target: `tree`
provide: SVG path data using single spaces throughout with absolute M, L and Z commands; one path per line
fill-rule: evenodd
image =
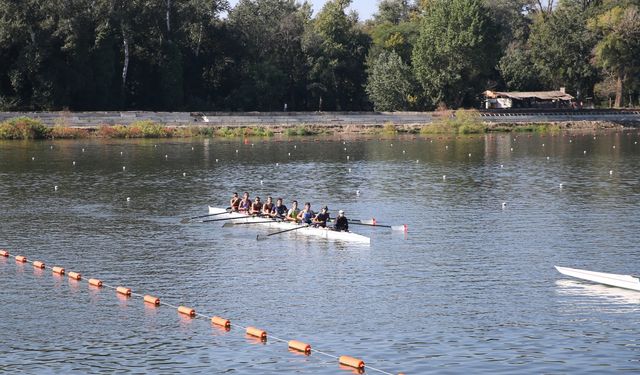
M 365 61 L 370 43 L 369 37 L 360 29 L 356 13 L 348 15 L 344 11 L 350 4 L 352 0 L 329 0 L 313 21 L 307 28 L 303 47 L 308 57 L 310 70 L 309 75 L 310 87 L 323 87 L 323 90 L 313 90 L 323 96 L 312 99 L 322 100 L 326 109 L 333 110 L 349 110 L 362 109 L 367 106 L 367 100 L 364 90 L 366 79 Z
M 486 80 L 491 76 L 497 61 L 498 52 L 496 46 L 494 27 L 486 14 L 487 10 L 482 6 L 482 0 L 434 0 L 427 3 L 420 28 L 420 35 L 413 51 L 413 65 L 416 76 L 432 106 L 438 105 L 441 101 L 449 106 L 459 107 L 464 104 L 469 105 L 473 102 L 476 95 L 482 90 Z
M 382 111 L 407 110 L 415 106 L 417 101 L 416 88 L 413 78 L 411 67 L 404 63 L 399 55 L 394 52 L 383 52 L 378 56 L 370 70 L 367 84 L 366 91 L 374 105 L 375 110 Z
M 534 91 L 544 88 L 539 79 L 539 73 L 535 68 L 532 62 L 531 53 L 526 44 L 517 42 L 512 42 L 508 47 L 504 55 L 500 60 L 498 66 L 502 78 L 508 90 L 519 91 Z
M 589 21 L 589 28 L 601 34 L 601 38 L 595 47 L 595 61 L 597 65 L 615 77 L 615 98 L 614 105 L 617 109 L 622 106 L 624 93 L 623 88 L 627 80 L 636 75 L 640 67 L 640 13 L 634 4 L 627 7 L 616 6 L 595 17 Z
M 535 17 L 528 43 L 534 69 L 540 74 L 540 79 L 547 89 L 551 88 L 568 87 L 570 91 L 576 94 L 591 94 L 597 78 L 597 73 L 591 63 L 591 53 L 595 45 L 595 35 L 586 28 L 587 13 L 581 10 L 581 5 L 567 1 L 560 3 L 557 9 L 550 14 L 539 14 Z

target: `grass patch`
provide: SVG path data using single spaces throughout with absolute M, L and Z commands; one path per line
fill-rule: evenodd
M 78 128 L 59 125 L 55 125 L 51 130 L 49 135 L 53 139 L 57 138 L 62 139 L 73 139 L 88 138 L 91 134 L 89 130 L 84 128 Z
M 44 125 L 38 120 L 26 117 L 19 117 L 17 118 L 10 119 L 0 124 L 0 139 L 12 139 L 16 140 L 37 139 L 43 139 L 49 137 L 51 129 Z
M 558 132 L 561 130 L 559 125 L 555 124 L 527 124 L 520 126 L 515 126 L 513 129 L 514 132 L 534 132 L 539 133 L 554 132 Z
M 421 130 L 421 134 L 480 134 L 486 132 L 486 127 L 481 120 L 480 113 L 476 110 L 456 110 L 455 112 L 449 111 L 443 111 L 439 119 L 428 125 L 424 126 Z
M 395 126 L 392 122 L 386 122 L 383 126 L 382 131 L 383 133 L 388 134 L 394 134 L 398 132 L 398 131 Z
M 316 131 L 312 130 L 312 129 L 305 126 L 298 126 L 294 128 L 289 128 L 285 129 L 284 134 L 284 135 L 289 136 L 303 136 L 316 135 L 319 133 Z

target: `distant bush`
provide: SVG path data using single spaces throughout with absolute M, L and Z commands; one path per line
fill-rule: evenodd
M 441 117 L 433 123 L 422 127 L 421 134 L 453 133 L 451 134 L 477 134 L 486 132 L 486 126 L 482 123 L 479 112 L 476 110 L 456 110 L 455 112 L 447 111 L 442 111 Z
M 21 140 L 28 139 L 43 139 L 48 137 L 51 129 L 44 125 L 38 120 L 26 117 L 18 117 L 6 121 L 0 124 L 0 139 L 17 139 Z
M 287 136 L 301 136 L 316 135 L 319 133 L 305 126 L 300 125 L 294 128 L 289 128 L 285 129 L 284 134 Z
M 386 122 L 383 127 L 383 133 L 389 134 L 393 134 L 397 133 L 397 130 L 395 126 L 392 122 Z
M 171 136 L 172 132 L 165 127 L 152 121 L 147 120 L 143 121 L 138 121 L 131 123 L 128 127 L 129 134 L 128 135 L 129 138 L 161 138 Z
M 525 124 L 527 125 L 517 126 L 513 128 L 513 131 L 518 132 L 535 132 L 539 133 L 552 132 L 560 132 L 560 126 L 556 124 Z
M 58 125 L 52 128 L 49 135 L 53 138 L 75 139 L 84 138 L 88 138 L 90 135 L 90 130 L 83 128 L 78 128 Z

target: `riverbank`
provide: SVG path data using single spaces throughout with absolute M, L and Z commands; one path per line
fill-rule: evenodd
M 246 120 L 227 123 L 221 120 L 229 117 L 217 116 L 215 122 L 205 115 L 197 114 L 208 121 L 177 122 L 173 121 L 164 122 L 151 120 L 151 118 L 162 119 L 162 116 L 145 116 L 150 119 L 130 121 L 120 124 L 96 122 L 101 116 L 90 117 L 86 114 L 73 116 L 51 117 L 51 113 L 43 113 L 39 116 L 30 116 L 7 117 L 7 113 L 2 114 L 5 120 L 0 123 L 0 139 L 69 139 L 92 138 L 175 138 L 198 137 L 252 137 L 335 135 L 367 135 L 403 133 L 408 134 L 476 134 L 490 132 L 552 132 L 568 130 L 589 130 L 637 127 L 640 123 L 640 113 L 623 112 L 595 114 L 557 113 L 511 113 L 501 121 L 496 120 L 497 114 L 468 110 L 427 113 L 370 114 L 334 114 L 307 114 L 307 116 L 326 119 L 345 115 L 353 120 L 346 122 L 342 121 L 313 123 L 313 121 L 291 122 L 284 123 L 276 121 L 278 115 L 268 116 L 264 114 L 253 116 L 244 114 L 248 118 L 254 118 L 253 122 Z M 606 117 L 602 120 L 590 120 L 576 117 L 587 117 Z M 556 117 L 573 117 L 576 119 L 559 121 Z M 379 122 L 387 118 L 394 118 L 400 122 L 391 121 Z M 538 118 L 542 121 L 533 121 Z

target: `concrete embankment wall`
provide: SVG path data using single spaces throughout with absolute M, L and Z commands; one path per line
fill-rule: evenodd
M 398 126 L 420 126 L 427 125 L 442 117 L 444 113 L 432 112 L 253 112 L 236 113 L 230 112 L 164 112 L 130 111 L 118 112 L 0 112 L 0 122 L 11 118 L 23 116 L 40 119 L 44 124 L 52 126 L 59 125 L 77 127 L 97 127 L 103 125 L 127 125 L 137 121 L 147 120 L 172 126 L 203 126 L 220 127 L 263 126 L 283 127 L 304 125 L 333 127 L 350 126 L 362 127 L 373 126 L 382 126 L 389 123 Z M 487 124 L 568 123 L 587 122 L 598 123 L 612 123 L 633 126 L 640 126 L 640 111 L 586 110 L 582 111 L 568 110 L 530 111 L 523 110 L 519 111 L 490 112 L 486 111 L 481 112 L 481 118 Z

